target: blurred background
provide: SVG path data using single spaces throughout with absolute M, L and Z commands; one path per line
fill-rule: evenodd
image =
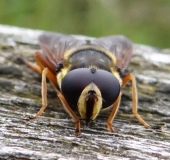
M 0 24 L 4 24 L 28 28 L 37 29 L 60 32 L 68 34 L 80 34 L 97 37 L 115 34 L 122 34 L 127 36 L 135 43 L 145 44 L 161 48 L 170 48 L 170 0 L 126 0 L 0 0 Z

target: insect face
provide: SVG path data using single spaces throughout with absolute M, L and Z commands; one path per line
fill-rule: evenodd
M 92 68 L 80 68 L 71 71 L 63 78 L 61 86 L 61 90 L 63 94 L 71 108 L 77 109 L 77 106 L 80 114 L 83 119 L 93 120 L 98 114 L 101 108 L 105 108 L 108 107 L 114 103 L 118 96 L 120 92 L 120 86 L 119 82 L 114 75 L 109 72 L 103 70 Z
M 93 83 L 91 83 L 85 87 L 81 93 L 81 94 L 78 100 L 78 104 L 77 104 L 79 112 L 82 118 L 86 120 L 87 124 L 92 120 L 94 120 L 99 113 L 102 107 L 102 98 L 101 93 L 99 89 L 95 84 L 95 83 L 91 82 Z

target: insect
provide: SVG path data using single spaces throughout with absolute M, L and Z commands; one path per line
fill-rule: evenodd
M 150 128 L 150 127 L 140 116 L 137 111 L 138 104 L 137 91 L 135 77 L 130 73 L 126 74 L 125 71 L 130 61 L 132 53 L 132 42 L 126 37 L 119 35 L 97 38 L 91 38 L 83 36 L 77 36 L 48 32 L 44 32 L 39 38 L 39 43 L 42 50 L 35 53 L 35 58 L 38 65 L 37 65 L 24 59 L 24 63 L 38 73 L 42 74 L 42 106 L 35 117 L 25 116 L 25 119 L 37 119 L 43 112 L 47 106 L 47 97 L 46 76 L 56 89 L 58 97 L 65 109 L 75 122 L 75 135 L 79 136 L 81 132 L 80 121 L 74 110 L 78 110 L 81 118 L 85 120 L 87 124 L 91 121 L 95 119 L 101 110 L 112 106 L 112 109 L 106 123 L 109 130 L 113 132 L 112 122 L 117 112 L 121 98 L 121 89 L 127 82 L 132 81 L 132 112 L 134 115 L 145 127 Z

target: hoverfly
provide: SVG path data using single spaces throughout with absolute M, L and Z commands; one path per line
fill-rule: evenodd
M 34 54 L 38 65 L 36 65 L 24 59 L 25 64 L 42 75 L 42 107 L 35 116 L 36 117 L 25 116 L 25 119 L 37 119 L 43 112 L 47 106 L 47 97 L 46 76 L 56 89 L 58 97 L 60 100 L 64 108 L 72 118 L 74 120 L 76 129 L 75 134 L 77 136 L 81 134 L 80 120 L 74 111 L 77 109 L 82 119 L 83 119 L 88 123 L 96 118 L 101 110 L 113 106 L 112 110 L 106 122 L 108 129 L 112 132 L 114 131 L 112 127 L 112 122 L 117 112 L 121 98 L 121 89 L 127 82 L 132 81 L 132 112 L 134 115 L 145 127 L 150 128 L 150 127 L 140 116 L 137 111 L 138 103 L 136 83 L 135 77 L 130 73 L 125 75 L 125 71 L 130 61 L 132 53 L 132 42 L 126 37 L 119 35 L 97 38 L 91 38 L 83 36 L 77 36 L 48 32 L 44 32 L 39 38 L 39 44 L 43 52 L 38 51 Z

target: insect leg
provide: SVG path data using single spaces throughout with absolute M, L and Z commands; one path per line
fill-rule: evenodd
M 127 82 L 131 81 L 132 83 L 132 112 L 134 115 L 139 121 L 141 123 L 147 128 L 151 128 L 150 125 L 147 124 L 138 113 L 137 111 L 138 105 L 138 103 L 137 90 L 135 77 L 131 74 L 126 75 L 124 78 L 123 76 L 123 80 L 122 78 L 123 82 L 122 86 L 124 86 Z
M 23 58 L 21 58 L 22 62 L 28 66 L 28 67 L 37 72 L 41 74 L 43 69 L 43 65 L 42 67 L 41 63 L 38 62 L 36 56 L 37 52 L 36 51 L 35 56 L 36 60 L 38 64 L 38 65 L 31 62 Z
M 25 64 L 30 68 L 35 71 L 41 74 L 43 70 L 45 67 L 49 68 L 50 71 L 56 73 L 56 70 L 54 66 L 48 61 L 46 57 L 42 56 L 44 55 L 40 53 L 42 52 L 37 51 L 34 56 L 35 56 L 35 57 L 37 64 L 35 64 L 27 60 L 22 58 L 22 60 L 24 63 Z
M 47 106 L 47 90 L 46 81 L 46 77 L 48 70 L 49 69 L 45 68 L 42 73 L 42 88 L 41 92 L 42 96 L 42 106 L 35 116 L 34 117 L 30 116 L 27 116 L 27 115 L 22 118 L 25 119 L 29 119 L 27 120 L 32 119 L 33 119 L 33 120 L 38 118 L 43 112 Z
M 107 122 L 107 126 L 110 131 L 110 132 L 114 132 L 113 128 L 112 127 L 112 123 L 116 114 L 118 110 L 121 98 L 121 92 L 118 97 L 113 106 L 110 116 L 108 118 L 106 124 Z
M 64 108 L 69 114 L 75 122 L 76 126 L 75 136 L 79 136 L 81 132 L 80 129 L 80 120 L 79 119 L 70 107 L 67 102 L 65 98 L 61 92 L 58 92 L 58 96 Z
M 55 74 L 54 75 L 55 71 L 55 70 L 50 63 L 48 63 L 46 59 L 42 56 L 40 52 L 37 51 L 35 54 L 35 58 L 38 65 L 35 64 L 31 62 L 26 60 L 27 59 L 22 59 L 22 60 L 28 67 L 37 72 L 41 74 L 44 68 L 47 67 L 48 69 L 47 75 L 48 79 L 52 82 L 55 87 L 58 87 L 58 85 Z M 52 71 L 50 70 L 54 70 L 54 74 Z

